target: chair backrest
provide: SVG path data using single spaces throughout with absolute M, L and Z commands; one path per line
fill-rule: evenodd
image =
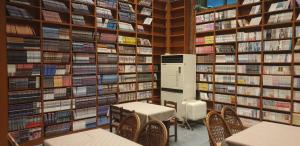
M 7 137 L 9 142 L 10 146 L 19 146 L 19 145 L 11 134 L 12 133 L 8 133 Z
M 109 115 L 110 113 L 110 121 L 115 122 L 121 122 L 122 118 L 122 108 L 115 106 L 111 105 L 110 108 Z
M 231 108 L 227 106 L 224 106 L 222 109 L 222 110 L 221 114 L 228 127 L 232 134 L 235 134 L 245 129 L 244 128 L 244 127 L 240 119 L 237 115 L 235 111 Z
M 212 111 L 208 113 L 206 119 L 206 126 L 208 131 L 209 137 L 210 138 L 212 143 L 214 146 L 218 145 L 226 138 L 230 136 L 231 136 L 231 134 L 224 120 L 220 114 L 219 115 L 216 111 Z
M 149 122 L 141 129 L 141 130 L 139 133 L 138 140 L 137 142 L 142 145 L 145 146 L 165 146 L 167 142 L 168 137 L 167 130 L 165 126 L 161 121 L 154 120 Z
M 122 120 L 119 127 L 117 131 L 117 134 L 123 137 L 132 141 L 137 141 L 138 134 L 140 129 L 140 119 L 136 113 L 132 114 Z
M 168 107 L 173 108 L 177 111 L 177 103 L 172 101 L 168 101 L 164 100 L 164 106 Z

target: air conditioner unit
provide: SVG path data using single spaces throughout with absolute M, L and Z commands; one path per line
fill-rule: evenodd
M 163 105 L 165 100 L 170 101 L 176 102 L 177 104 L 177 116 L 180 120 L 181 119 L 186 116 L 186 106 L 182 103 L 185 101 L 195 100 L 196 98 L 196 56 L 191 54 L 181 54 L 179 55 L 162 55 L 161 58 L 161 104 Z

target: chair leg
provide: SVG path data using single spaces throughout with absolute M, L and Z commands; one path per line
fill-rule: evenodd
M 168 134 L 167 138 L 168 136 L 167 142 L 167 146 L 169 146 L 170 138 L 170 125 L 168 121 L 166 125 L 167 125 L 167 136 Z
M 178 135 L 176 134 L 178 134 L 177 131 L 177 120 L 176 118 L 174 126 L 175 138 L 175 142 L 177 142 Z

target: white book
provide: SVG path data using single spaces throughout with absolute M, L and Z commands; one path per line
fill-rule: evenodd
M 249 15 L 252 15 L 260 13 L 261 7 L 260 5 L 257 5 L 252 7 L 250 12 Z
M 144 20 L 143 24 L 150 25 L 151 25 L 153 18 L 148 17 Z
M 261 17 L 254 17 L 256 18 L 252 18 L 250 21 L 249 25 L 252 26 L 259 25 L 261 21 Z

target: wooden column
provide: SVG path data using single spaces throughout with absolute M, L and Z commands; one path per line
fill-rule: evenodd
M 6 17 L 5 0 L 1 0 L 0 3 L 0 19 L 1 17 L 0 26 L 0 73 L 0 99 L 0 113 L 1 111 L 0 118 L 0 145 L 3 146 L 7 146 L 8 144 L 7 140 L 8 124 L 8 95 L 7 68 L 7 59 L 6 40 Z

